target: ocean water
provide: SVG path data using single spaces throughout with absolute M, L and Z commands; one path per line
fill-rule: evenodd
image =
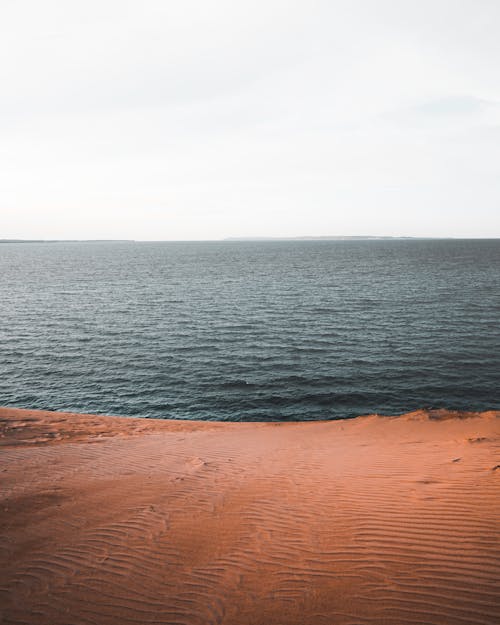
M 150 417 L 222 420 L 307 420 L 351 417 L 366 413 L 396 414 L 423 407 L 480 410 L 500 407 L 500 240 L 383 240 L 375 241 L 295 241 L 141 243 L 36 243 L 0 244 L 0 405 Z

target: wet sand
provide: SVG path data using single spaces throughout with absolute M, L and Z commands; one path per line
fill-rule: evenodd
M 0 408 L 1 439 L 0 550 L 0 622 L 6 624 L 69 625 L 89 624 L 256 625 L 435 625 L 495 625 L 500 622 L 500 411 L 477 414 L 420 411 L 397 417 L 368 416 L 346 421 L 294 423 L 223 423 L 149 420 L 21 410 Z

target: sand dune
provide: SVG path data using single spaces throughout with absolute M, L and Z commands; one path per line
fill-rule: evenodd
M 68 625 L 90 624 L 263 625 L 401 625 L 406 624 L 493 625 L 500 622 L 500 548 L 499 543 L 500 413 L 465 414 L 421 411 L 394 418 L 370 416 L 347 421 L 276 424 L 177 422 L 16 410 L 1 409 L 1 467 L 0 622 L 7 624 Z

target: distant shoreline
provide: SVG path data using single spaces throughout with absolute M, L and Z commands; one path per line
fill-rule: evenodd
M 133 240 L 109 239 L 81 239 L 83 240 L 76 239 L 60 239 L 15 239 L 0 239 L 0 244 L 13 243 L 92 243 L 96 242 L 105 243 L 132 243 L 137 242 Z

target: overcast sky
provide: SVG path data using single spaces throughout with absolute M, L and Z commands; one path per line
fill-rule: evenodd
M 378 235 L 499 237 L 500 233 L 500 4 L 499 0 L 253 0 L 99 1 L 1 0 L 0 17 L 0 238 L 75 238 L 214 239 L 230 236 Z

